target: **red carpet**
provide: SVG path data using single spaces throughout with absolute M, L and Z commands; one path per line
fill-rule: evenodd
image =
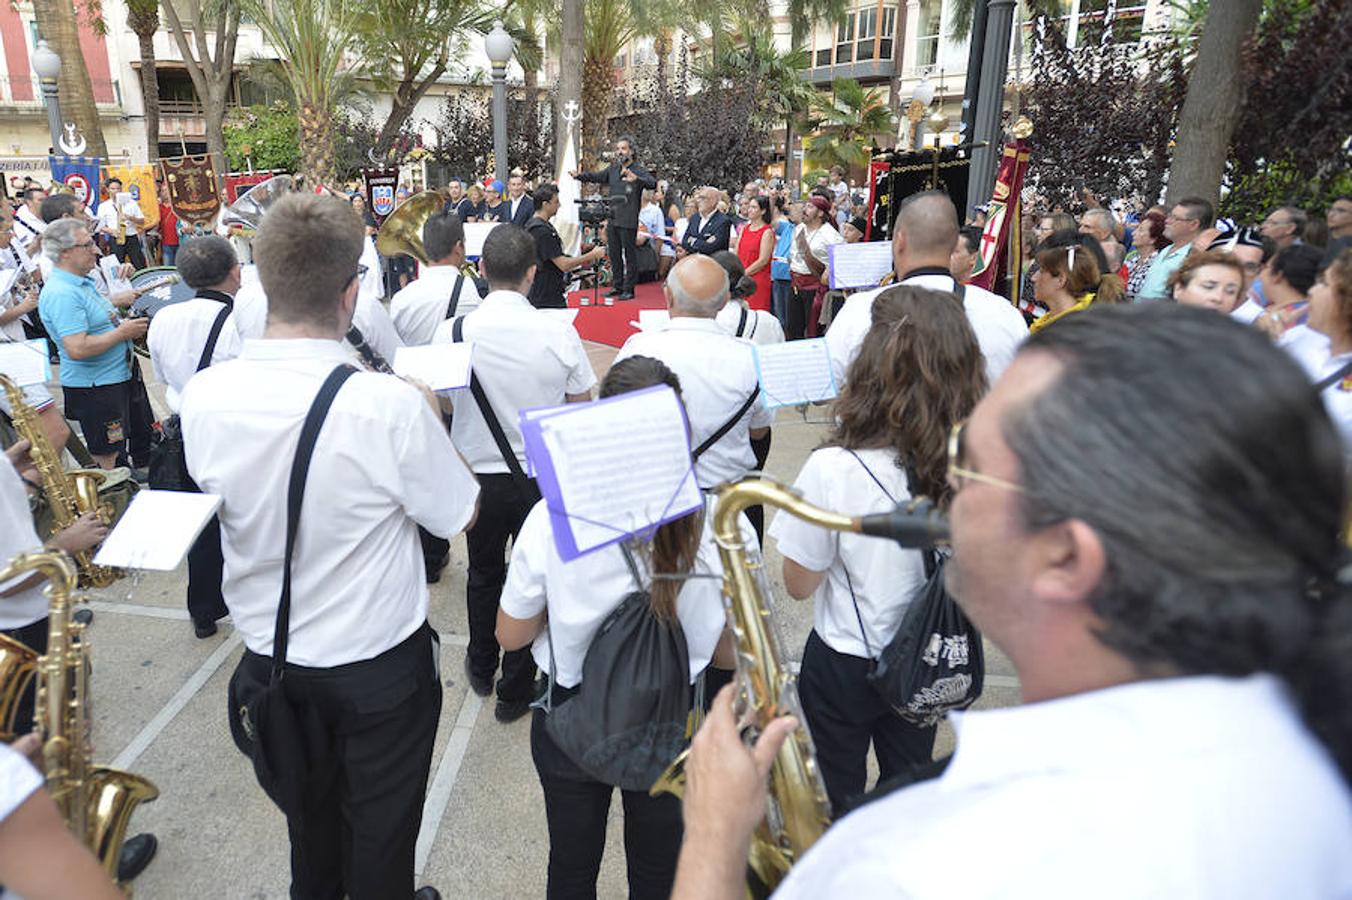
M 639 309 L 666 309 L 666 303 L 661 284 L 652 282 L 636 285 L 634 300 L 616 301 L 614 306 L 595 305 L 604 302 L 604 293 L 610 288 L 603 288 L 597 295 L 596 302 L 588 306 L 580 306 L 579 300 L 584 297 L 591 301 L 592 290 L 576 291 L 567 296 L 568 306 L 581 309 L 574 324 L 582 339 L 618 347 L 622 346 L 629 336 L 639 331 L 630 321 L 637 322 Z

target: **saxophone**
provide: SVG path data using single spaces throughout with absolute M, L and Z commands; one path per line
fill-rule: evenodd
M 50 601 L 48 651 L 37 660 L 36 730 L 40 738 L 47 788 L 72 833 L 95 853 L 110 876 L 115 878 L 129 820 L 138 803 L 153 801 L 160 793 L 154 784 L 139 775 L 91 764 L 91 713 L 89 695 L 89 644 L 83 636 L 84 627 L 71 619 L 71 606 L 81 599 L 74 596 L 78 571 L 67 555 L 59 551 L 19 554 L 0 573 L 0 583 L 37 571 L 49 578 L 50 586 L 45 590 Z
M 723 570 L 723 594 L 737 653 L 738 706 L 752 721 L 747 738 L 751 741 L 774 717 L 793 714 L 801 723 L 781 747 L 771 769 L 766 817 L 753 836 L 747 873 L 747 896 L 755 898 L 767 897 L 830 824 L 830 806 L 798 698 L 794 676 L 784 664 L 785 655 L 770 621 L 769 588 L 759 554 L 749 554 L 739 526 L 740 514 L 750 506 L 765 504 L 826 529 L 892 538 L 907 547 L 922 547 L 937 543 L 947 538 L 947 523 L 926 498 L 917 498 L 887 513 L 854 518 L 821 509 L 803 500 L 792 490 L 768 479 L 748 478 L 718 487 L 713 524 Z M 681 754 L 651 788 L 651 795 L 667 792 L 682 796 L 685 782 L 685 753 Z
M 95 511 L 106 524 L 112 525 L 113 511 L 111 507 L 100 503 L 98 489 L 107 476 L 98 470 L 82 469 L 68 473 L 64 468 L 61 458 L 48 439 L 37 413 L 24 399 L 22 390 L 6 376 L 0 374 L 0 381 L 12 409 L 14 426 L 19 435 L 32 444 L 29 453 L 41 477 L 43 489 L 52 512 L 54 532 L 67 528 L 83 513 Z M 82 551 L 74 555 L 79 571 L 80 587 L 106 587 L 125 575 L 122 569 L 94 565 L 92 551 Z

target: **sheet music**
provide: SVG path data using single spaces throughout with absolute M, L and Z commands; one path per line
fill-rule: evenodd
M 494 222 L 472 222 L 464 224 L 465 253 L 467 257 L 477 258 L 481 255 L 484 241 L 488 233 L 500 223 Z
M 574 325 L 577 317 L 580 311 L 577 307 L 571 308 L 545 308 L 538 311 L 552 318 L 558 319 L 565 322 L 570 325 Z
M 21 266 L 8 269 L 0 270 L 0 298 L 5 298 L 10 294 L 15 284 L 19 278 L 25 271 Z M 16 299 L 21 301 L 21 297 Z
M 679 399 L 669 387 L 659 386 L 600 401 L 568 405 L 521 416 L 527 454 L 538 474 L 541 491 L 549 505 L 556 545 L 563 559 L 570 560 L 634 534 L 648 532 L 657 525 L 699 508 L 703 500 L 694 476 L 687 427 Z
M 840 243 L 829 246 L 830 284 L 831 289 L 877 287 L 882 278 L 892 271 L 893 265 L 891 243 L 887 241 Z
M 470 384 L 471 365 L 473 342 L 434 344 L 422 346 L 401 346 L 396 349 L 392 365 L 395 374 L 421 381 L 434 391 L 447 391 L 466 387 Z
M 50 379 L 50 368 L 45 341 L 40 339 L 25 341 L 0 341 L 0 371 L 21 387 L 44 383 Z
M 638 321 L 631 320 L 629 324 L 644 332 L 655 331 L 660 331 L 666 328 L 670 321 L 670 315 L 667 310 L 640 309 Z
M 144 489 L 139 491 L 94 558 L 96 564 L 109 566 L 167 571 L 175 569 L 183 559 L 193 543 L 220 506 L 221 498 L 216 495 Z
M 121 264 L 114 255 L 110 254 L 100 258 L 98 265 L 103 272 L 108 282 L 109 295 L 134 289 L 128 279 L 118 277 L 117 273 Z
M 753 346 L 764 405 L 768 408 L 822 401 L 836 397 L 838 390 L 833 374 L 828 346 L 824 337 L 776 344 Z

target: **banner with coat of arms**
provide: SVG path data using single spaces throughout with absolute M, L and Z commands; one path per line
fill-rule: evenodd
M 1030 154 L 1026 140 L 1018 139 L 1005 145 L 978 252 L 974 275 L 969 283 L 994 292 L 1006 275 L 1011 276 L 1010 300 L 1017 308 L 1021 308 L 1019 293 L 1022 267 L 1022 249 L 1019 232 L 1021 211 L 1020 200 L 1024 177 L 1029 166 Z
M 215 217 L 221 205 L 221 198 L 213 163 L 209 155 L 202 155 L 160 160 L 172 208 L 179 219 L 191 224 L 206 224 Z
M 399 177 L 399 169 L 363 169 L 362 173 L 368 209 L 372 212 L 378 224 L 383 224 L 384 219 L 395 209 L 395 195 Z
M 101 159 L 95 157 L 49 156 L 53 181 L 66 187 L 87 207 L 92 215 L 97 209 L 99 199 Z
M 145 220 L 145 228 L 149 229 L 159 225 L 159 206 L 155 178 L 155 169 L 150 165 L 110 165 L 105 168 L 105 178 L 118 178 L 123 184 L 124 188 L 137 203 Z
M 228 173 L 224 177 L 226 196 L 225 201 L 227 205 L 233 204 L 252 187 L 267 181 L 280 172 L 276 170 L 262 170 L 254 172 L 238 172 Z

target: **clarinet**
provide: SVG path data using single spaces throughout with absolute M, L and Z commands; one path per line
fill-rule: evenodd
M 394 371 L 387 361 L 373 348 L 366 341 L 358 327 L 354 324 L 349 329 L 345 336 L 346 340 L 355 348 L 364 365 L 368 370 L 393 375 Z

